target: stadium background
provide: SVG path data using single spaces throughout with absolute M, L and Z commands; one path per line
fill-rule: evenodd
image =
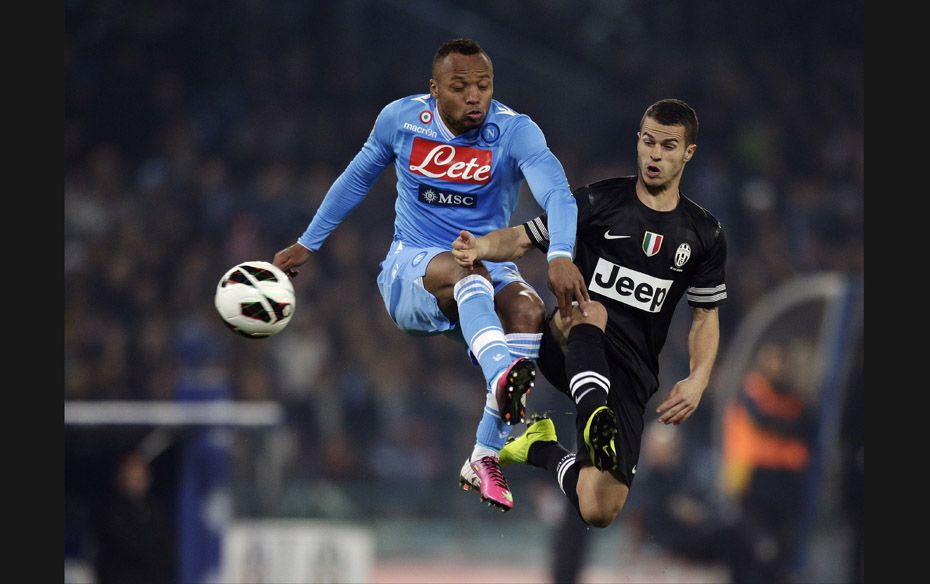
M 729 231 L 728 302 L 722 309 L 722 356 L 740 324 L 767 293 L 806 276 L 830 272 L 854 282 L 863 274 L 863 6 L 861 2 L 663 1 L 400 2 L 390 0 L 124 3 L 65 1 L 64 252 L 65 404 L 213 400 L 280 405 L 284 416 L 277 426 L 208 428 L 186 425 L 67 423 L 65 437 L 65 580 L 93 580 L 95 508 L 104 504 L 116 461 L 141 446 L 151 457 L 152 499 L 160 504 L 174 536 L 195 537 L 205 552 L 189 558 L 193 544 L 170 554 L 177 573 L 206 580 L 223 555 L 203 525 L 189 525 L 193 513 L 211 514 L 223 526 L 248 517 L 323 520 L 364 528 L 374 544 L 372 579 L 415 577 L 473 579 L 459 568 L 480 557 L 484 566 L 500 565 L 508 580 L 546 577 L 563 501 L 547 475 L 535 469 L 508 469 L 517 504 L 512 513 L 497 514 L 457 488 L 457 472 L 472 443 L 481 403 L 480 373 L 453 342 L 403 336 L 386 316 L 375 286 L 378 264 L 392 235 L 393 173 L 388 171 L 297 280 L 298 312 L 284 334 L 258 343 L 236 337 L 220 326 L 211 302 L 218 276 L 240 260 L 269 259 L 303 230 L 329 186 L 362 144 L 380 107 L 395 98 L 426 90 L 431 56 L 442 41 L 459 35 L 477 39 L 494 59 L 496 98 L 538 122 L 573 186 L 633 171 L 635 133 L 643 108 L 662 97 L 680 97 L 695 106 L 701 122 L 699 149 L 684 178 L 682 191 L 713 211 Z M 592 534 L 587 581 L 726 579 L 726 570 L 669 557 L 650 541 L 644 496 L 635 488 L 619 522 Z M 856 474 L 841 463 L 825 481 L 838 501 L 793 562 L 792 573 L 825 581 L 852 581 L 858 514 L 846 476 Z M 685 463 L 715 500 L 719 459 L 719 396 L 730 394 L 712 383 L 695 417 L 679 429 L 686 451 Z M 687 370 L 687 307 L 681 307 L 662 358 L 663 395 Z M 215 482 L 199 497 L 183 496 L 192 445 L 214 445 Z M 531 410 L 552 410 L 565 437 L 571 436 L 570 404 L 543 383 L 531 398 Z M 520 268 L 551 305 L 542 257 L 524 259 Z M 861 413 L 843 423 L 840 460 L 861 445 Z M 538 209 L 525 189 L 514 222 L 532 217 Z M 209 488 L 225 493 L 218 506 Z

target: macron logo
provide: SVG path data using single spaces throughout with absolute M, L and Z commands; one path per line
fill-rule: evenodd
M 406 122 L 403 124 L 403 128 L 412 132 L 425 135 L 434 138 L 438 136 L 437 132 L 431 129 L 426 128 Z

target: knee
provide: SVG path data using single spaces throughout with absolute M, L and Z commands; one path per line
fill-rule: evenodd
M 579 477 L 578 489 L 579 511 L 584 521 L 591 526 L 601 528 L 609 526 L 616 518 L 624 506 L 630 489 L 620 481 L 605 472 L 596 471 L 590 466 L 581 470 L 584 475 Z
M 588 316 L 583 315 L 579 307 L 574 307 L 572 315 L 572 326 L 579 324 L 592 324 L 604 331 L 606 327 L 608 316 L 606 309 L 603 304 L 597 301 L 592 301 L 584 306 Z
M 519 325 L 535 331 L 540 329 L 545 316 L 545 305 L 541 298 L 533 292 L 528 292 L 517 297 L 516 301 L 512 305 L 512 311 L 510 319 L 514 321 Z
M 520 293 L 511 296 L 506 303 L 501 303 L 499 309 L 502 323 L 508 332 L 540 332 L 545 315 L 545 305 L 541 298 L 532 290 L 525 290 Z
M 608 527 L 616 518 L 623 507 L 623 503 L 609 503 L 600 501 L 596 501 L 586 505 L 584 501 L 579 501 L 579 505 L 582 518 L 587 524 L 593 527 L 602 528 Z

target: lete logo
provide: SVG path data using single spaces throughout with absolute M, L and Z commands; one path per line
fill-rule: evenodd
M 410 158 L 409 170 L 417 174 L 435 179 L 466 183 L 483 184 L 489 182 L 492 159 L 492 151 L 460 146 L 454 146 L 416 137 L 413 143 Z

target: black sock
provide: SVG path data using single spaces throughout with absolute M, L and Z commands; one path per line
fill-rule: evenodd
M 531 445 L 527 454 L 527 461 L 530 465 L 546 469 L 555 477 L 560 487 L 580 516 L 579 502 L 576 489 L 580 467 L 575 462 L 575 454 L 568 451 L 559 442 L 549 441 L 540 441 Z
M 584 323 L 573 326 L 568 337 L 568 346 L 565 358 L 565 372 L 569 382 L 571 395 L 576 404 L 577 410 L 576 423 L 580 432 L 584 427 L 591 415 L 597 408 L 607 405 L 607 398 L 610 386 L 609 371 L 604 347 L 605 333 L 595 325 Z

